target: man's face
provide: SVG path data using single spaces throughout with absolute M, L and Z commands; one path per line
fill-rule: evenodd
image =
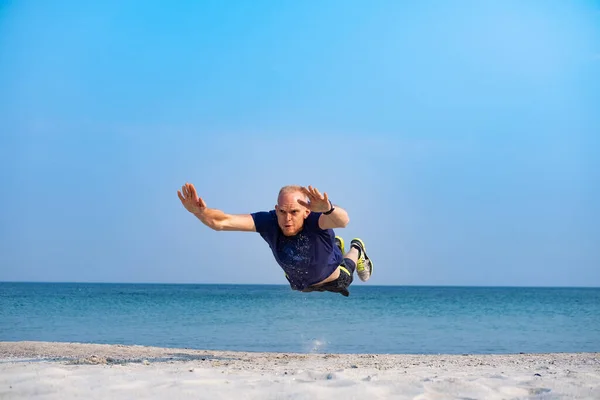
M 299 233 L 302 229 L 305 219 L 310 214 L 310 210 L 298 203 L 298 199 L 306 200 L 306 196 L 302 193 L 298 192 L 292 192 L 290 193 L 283 193 L 278 199 L 278 203 L 275 207 L 279 226 L 285 236 L 293 236 Z

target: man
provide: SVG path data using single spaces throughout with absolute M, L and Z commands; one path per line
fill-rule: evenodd
M 322 194 L 315 188 L 292 185 L 281 188 L 274 210 L 257 212 L 249 214 L 227 214 L 217 209 L 208 208 L 203 199 L 199 198 L 193 184 L 186 183 L 177 194 L 185 208 L 207 226 L 216 231 L 239 231 L 258 232 L 269 245 L 277 262 L 283 270 L 292 289 L 304 292 L 325 291 L 340 293 L 344 296 L 349 296 L 348 288 L 353 280 L 353 274 L 355 270 L 362 281 L 367 281 L 372 274 L 373 264 L 367 255 L 363 241 L 358 238 L 352 239 L 350 251 L 344 255 L 344 242 L 342 238 L 335 235 L 333 229 L 346 227 L 349 221 L 347 211 L 329 201 L 327 193 Z

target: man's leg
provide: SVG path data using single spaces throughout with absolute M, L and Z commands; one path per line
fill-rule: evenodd
M 351 274 L 353 274 L 356 268 L 356 265 L 359 257 L 359 253 L 357 247 L 351 247 L 350 251 L 344 254 L 345 248 L 344 244 L 344 240 L 340 236 L 336 236 L 335 239 L 337 247 L 340 249 L 343 255 L 346 266 L 350 271 Z
M 360 239 L 356 238 L 351 241 L 351 247 L 349 252 L 344 254 L 344 240 L 339 236 L 335 237 L 336 246 L 341 250 L 344 255 L 344 263 L 341 267 L 340 275 L 336 281 L 339 285 L 334 291 L 341 293 L 345 296 L 349 296 L 348 288 L 352 282 L 355 269 L 359 277 L 363 281 L 369 280 L 372 273 L 372 262 L 366 253 L 364 242 Z M 342 290 L 339 289 L 342 285 L 346 288 Z
M 346 260 L 350 260 L 351 261 L 353 265 L 351 265 L 355 268 L 358 262 L 358 255 L 359 255 L 358 251 L 355 247 L 351 247 L 349 251 L 344 255 L 344 259 Z
M 351 241 L 351 246 L 350 251 L 343 258 L 350 260 L 355 265 L 357 273 L 361 281 L 365 282 L 369 280 L 371 276 L 373 268 L 373 264 L 371 260 L 367 255 L 365 246 L 363 240 L 356 238 Z

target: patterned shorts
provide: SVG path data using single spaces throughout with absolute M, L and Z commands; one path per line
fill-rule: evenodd
M 346 297 L 350 296 L 349 295 L 348 287 L 349 287 L 353 280 L 353 274 L 356 267 L 354 262 L 348 258 L 344 258 L 344 259 L 340 265 L 340 273 L 339 277 L 335 280 L 324 284 L 319 286 L 312 286 L 307 288 L 302 291 L 307 292 L 317 291 L 322 292 L 327 291 L 341 294 Z

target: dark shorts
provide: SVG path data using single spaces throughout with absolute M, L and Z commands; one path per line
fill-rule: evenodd
M 353 274 L 356 267 L 354 262 L 351 259 L 345 258 L 340 265 L 340 269 L 341 268 L 339 277 L 335 280 L 324 284 L 319 286 L 312 286 L 307 288 L 302 291 L 307 292 L 317 291 L 322 292 L 327 291 L 341 294 L 347 297 L 349 296 L 348 286 L 349 287 L 353 280 Z

